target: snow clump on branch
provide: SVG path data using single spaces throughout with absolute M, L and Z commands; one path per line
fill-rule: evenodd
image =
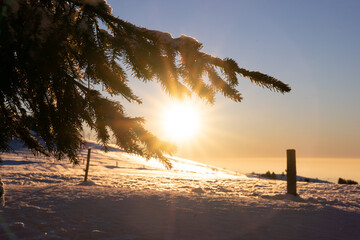
M 174 38 L 171 34 L 167 32 L 163 32 L 155 30 L 150 30 L 146 28 L 142 27 L 144 28 L 140 28 L 141 31 L 146 33 L 154 37 L 161 43 L 165 45 L 170 45 L 175 48 L 178 49 L 178 48 L 188 44 L 190 45 L 197 46 L 201 49 L 201 44 L 197 39 L 183 34 L 179 37 L 178 38 Z
M 110 14 L 112 14 L 112 9 L 110 5 L 108 4 L 106 0 L 82 0 L 83 4 L 86 4 L 91 6 L 96 7 L 99 5 L 101 5 L 105 6 L 106 11 Z

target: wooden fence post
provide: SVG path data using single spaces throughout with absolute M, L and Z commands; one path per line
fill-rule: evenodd
M 89 167 L 90 159 L 91 148 L 88 148 L 87 162 L 85 172 L 84 182 L 87 181 Z
M 296 189 L 296 159 L 295 150 L 293 149 L 288 149 L 287 152 L 287 193 L 292 195 L 297 196 Z

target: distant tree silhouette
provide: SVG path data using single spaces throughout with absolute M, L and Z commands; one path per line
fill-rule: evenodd
M 339 178 L 338 180 L 338 184 L 344 184 L 355 185 L 359 183 L 355 181 L 350 179 L 348 180 L 342 179 L 344 178 Z
M 59 159 L 67 157 L 74 163 L 78 162 L 77 152 L 84 142 L 81 134 L 84 122 L 96 131 L 98 141 L 106 147 L 112 133 L 118 145 L 127 152 L 134 153 L 148 158 L 155 157 L 170 167 L 170 163 L 164 155 L 175 152 L 175 147 L 159 139 L 143 128 L 144 119 L 137 117 L 133 118 L 128 116 L 120 102 L 108 99 L 97 90 L 87 86 L 103 85 L 108 93 L 114 96 L 121 96 L 128 102 L 141 103 L 141 99 L 128 87 L 128 73 L 143 81 L 157 81 L 167 94 L 180 98 L 194 93 L 209 103 L 213 103 L 215 94 L 219 92 L 238 103 L 242 98 L 236 88 L 239 76 L 248 78 L 255 84 L 283 93 L 290 91 L 288 85 L 268 75 L 240 68 L 234 60 L 227 58 L 221 59 L 200 51 L 203 45 L 195 39 L 184 35 L 174 39 L 170 34 L 136 26 L 112 15 L 112 10 L 105 0 L 14 0 L 10 1 L 0 0 L 1 13 L 0 18 L 0 150 L 5 151 L 11 150 L 8 141 L 14 137 L 20 138 L 28 148 L 37 153 L 55 156 Z

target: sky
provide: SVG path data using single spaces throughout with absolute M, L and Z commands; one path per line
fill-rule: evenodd
M 175 38 L 183 34 L 193 37 L 203 44 L 203 51 L 221 58 L 229 57 L 237 61 L 240 67 L 268 74 L 290 85 L 292 92 L 285 94 L 277 93 L 250 83 L 249 79 L 239 78 L 240 83 L 237 89 L 242 93 L 243 101 L 237 104 L 217 94 L 215 105 L 205 104 L 195 97 L 193 105 L 198 108 L 201 116 L 201 128 L 195 137 L 179 144 L 177 156 L 196 160 L 210 158 L 215 159 L 281 157 L 285 155 L 286 149 L 297 149 L 297 156 L 308 158 L 360 158 L 360 75 L 358 74 L 360 66 L 360 1 L 200 1 L 125 1 L 107 0 L 113 9 L 113 14 L 138 26 L 171 33 Z M 119 97 L 119 101 L 124 104 L 129 115 L 146 117 L 146 128 L 162 138 L 161 113 L 172 100 L 161 89 L 156 83 L 143 83 L 131 77 L 130 85 L 136 94 L 143 99 L 143 105 L 127 104 Z

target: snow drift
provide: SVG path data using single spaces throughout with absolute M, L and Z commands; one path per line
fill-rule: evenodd
M 65 161 L 59 162 L 53 159 L 44 157 L 35 157 L 20 145 L 14 145 L 18 153 L 2 154 L 1 176 L 6 188 L 6 205 L 0 210 L 0 239 L 193 239 L 360 239 L 360 187 L 356 185 L 341 185 L 330 183 L 298 183 L 299 197 L 285 195 L 287 182 L 254 178 L 234 172 L 179 158 L 173 158 L 173 170 L 166 170 L 162 164 L 152 159 L 148 161 L 142 158 L 125 153 L 113 146 L 107 154 L 95 143 L 87 142 L 92 149 L 89 175 L 90 181 L 83 183 L 84 163 L 75 166 Z M 82 159 L 86 159 L 87 149 L 80 153 Z

